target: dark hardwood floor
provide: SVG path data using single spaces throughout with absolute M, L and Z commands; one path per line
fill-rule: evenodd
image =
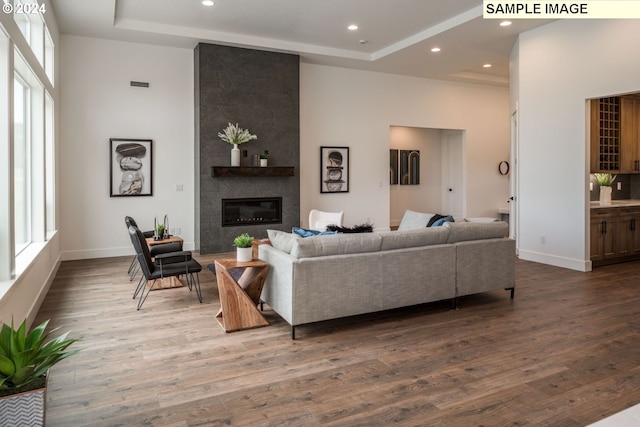
M 267 327 L 225 334 L 214 318 L 220 304 L 214 275 L 206 269 L 201 273 L 204 304 L 185 288 L 153 291 L 140 312 L 131 298 L 135 283 L 129 282 L 126 272 L 130 257 L 63 262 L 35 321 L 51 318 L 51 324 L 82 338 L 81 352 L 53 367 L 49 381 L 47 426 L 516 426 L 585 426 L 640 402 L 640 262 L 601 267 L 587 274 L 524 261 L 517 263 L 517 285 L 514 301 L 505 290 L 461 298 L 458 310 L 450 311 L 448 301 L 300 327 L 295 342 L 290 339 L 290 327 L 266 306 Z M 216 256 L 198 256 L 203 265 L 211 263 Z

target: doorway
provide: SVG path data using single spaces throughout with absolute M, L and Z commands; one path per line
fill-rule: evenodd
M 398 226 L 406 209 L 422 212 L 448 214 L 458 217 L 464 217 L 466 209 L 465 203 L 466 199 L 464 165 L 464 130 L 408 127 L 404 126 L 390 126 L 390 159 L 394 150 L 409 150 L 419 152 L 419 181 L 410 185 L 402 184 L 402 180 L 398 179 L 395 185 L 391 179 L 390 192 L 390 225 L 392 229 Z

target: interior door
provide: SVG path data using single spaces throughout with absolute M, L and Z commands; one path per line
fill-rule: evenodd
M 511 117 L 511 144 L 510 167 L 510 193 L 511 195 L 509 201 L 510 208 L 509 221 L 509 232 L 510 238 L 516 240 L 516 254 L 518 250 L 518 241 L 517 237 L 518 233 L 518 171 L 518 149 L 519 145 L 518 138 L 518 112 L 517 107 Z
M 443 130 L 441 139 L 442 155 L 442 189 L 441 196 L 442 212 L 457 217 L 465 217 L 465 198 L 466 191 L 464 183 L 464 141 L 463 143 L 464 132 L 460 130 Z

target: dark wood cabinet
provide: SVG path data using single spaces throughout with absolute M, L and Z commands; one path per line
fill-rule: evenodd
M 616 241 L 615 237 L 617 225 L 616 222 L 616 209 L 611 209 L 601 208 L 601 209 L 591 209 L 590 234 L 590 252 L 592 262 L 599 262 L 609 260 L 616 257 Z
M 591 120 L 590 127 L 591 149 L 591 172 L 616 173 L 622 173 L 629 174 L 640 173 L 640 98 L 636 96 L 623 96 L 595 99 L 591 101 Z
M 617 208 L 603 208 L 591 209 L 590 232 L 590 258 L 594 265 L 599 265 L 636 259 L 640 259 L 640 207 L 621 207 Z
M 633 208 L 618 208 L 617 217 L 615 221 L 616 226 L 615 230 L 616 242 L 615 252 L 617 257 L 624 257 L 640 255 L 640 208 L 635 207 Z

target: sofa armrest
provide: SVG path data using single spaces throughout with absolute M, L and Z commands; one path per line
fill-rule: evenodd
M 283 251 L 277 249 L 269 245 L 260 245 L 258 248 L 258 258 L 268 263 L 270 267 L 265 284 L 262 291 L 261 299 L 265 302 L 286 321 L 290 324 L 293 324 L 293 278 L 294 264 L 299 262 L 298 259 Z

